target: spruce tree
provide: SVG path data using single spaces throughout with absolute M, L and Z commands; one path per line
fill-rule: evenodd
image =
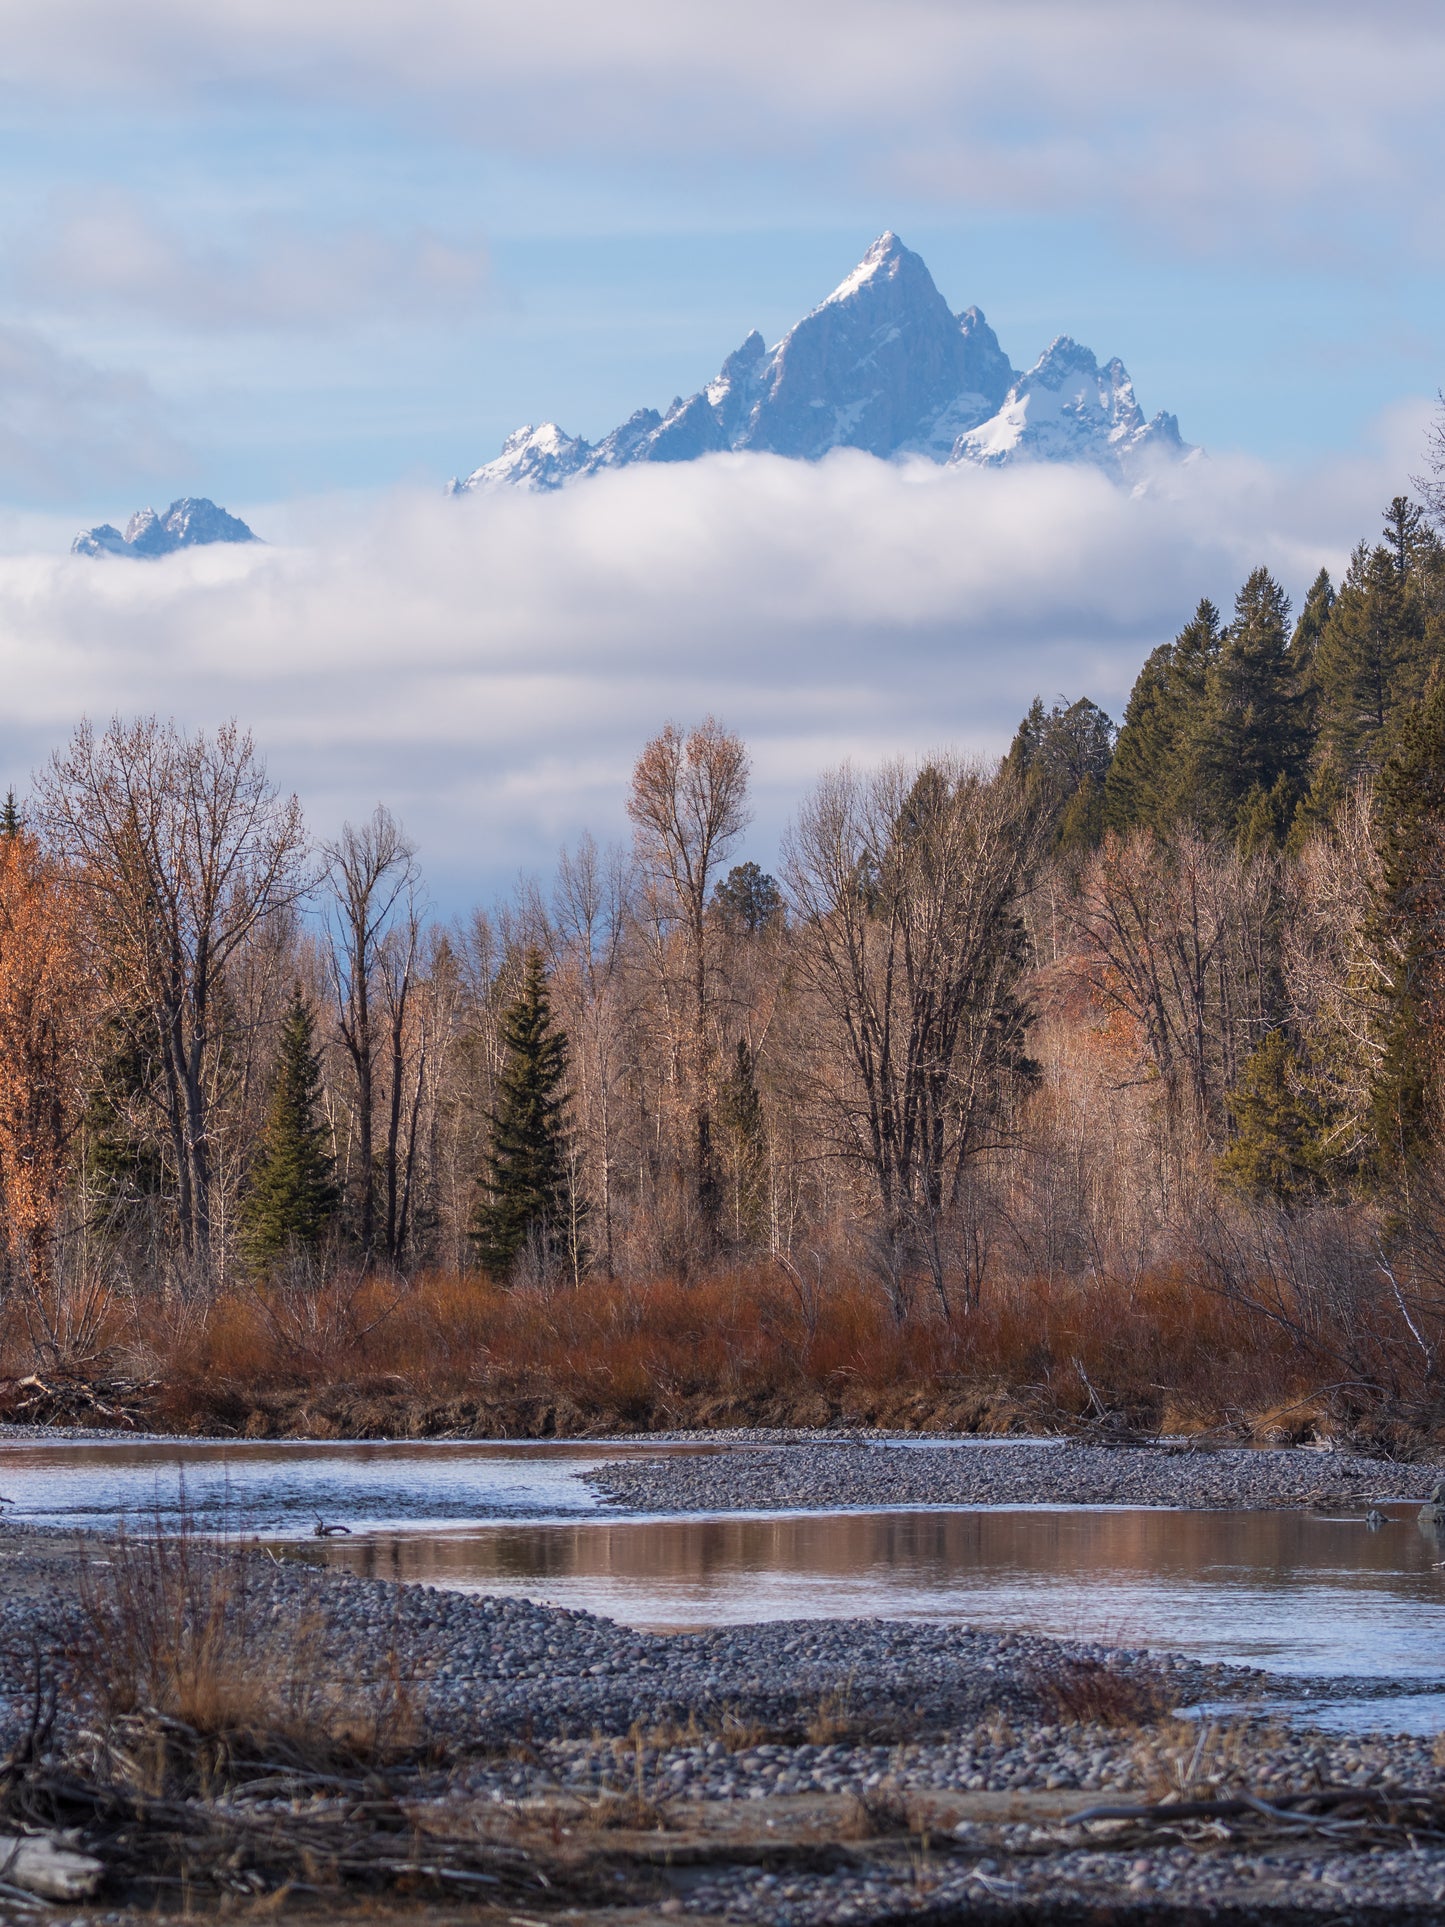
M 245 1254 L 253 1265 L 262 1269 L 291 1254 L 313 1254 L 322 1243 L 340 1200 L 324 1126 L 319 1122 L 320 1076 L 312 1010 L 299 984 L 294 989 L 282 1022 L 270 1098 L 257 1154 L 242 1207 L 242 1237 Z
M 1298 719 L 1308 752 L 1312 755 L 1318 729 L 1319 696 L 1316 669 L 1316 658 L 1320 640 L 1334 607 L 1335 591 L 1328 571 L 1321 567 L 1308 592 L 1289 643 L 1289 664 L 1298 706 Z
M 1293 1205 L 1322 1192 L 1328 1183 L 1327 1122 L 1322 1106 L 1311 1087 L 1302 1061 L 1282 1030 L 1269 1033 L 1244 1064 L 1239 1082 L 1227 1100 L 1236 1135 L 1228 1150 L 1217 1161 L 1218 1176 L 1230 1188 L 1248 1197 Z
M 1006 767 L 1021 778 L 1029 795 L 1053 825 L 1053 843 L 1059 851 L 1086 850 L 1098 842 L 1103 833 L 1104 787 L 1114 753 L 1115 728 L 1110 717 L 1087 697 L 1066 705 L 1061 700 L 1048 711 L 1037 696 L 1020 724 L 1005 761 Z
M 1274 812 L 1277 817 L 1292 815 L 1294 801 L 1303 789 L 1307 746 L 1301 732 L 1289 654 L 1289 601 L 1281 587 L 1263 566 L 1254 570 L 1236 597 L 1235 616 L 1209 671 L 1207 746 L 1202 760 L 1204 815 L 1209 825 L 1230 834 L 1240 834 L 1250 819 L 1259 820 L 1257 798 L 1269 797 L 1283 777 L 1289 807 Z
M 761 1099 L 756 1083 L 754 1055 L 744 1038 L 738 1039 L 731 1067 L 723 1079 L 719 1093 L 718 1118 L 723 1130 L 732 1189 L 734 1236 L 739 1244 L 755 1243 L 760 1238 L 765 1222 L 767 1159 L 766 1129 Z
M 1387 1181 L 1402 1181 L 1429 1151 L 1440 1124 L 1440 1060 L 1445 1031 L 1445 967 L 1440 938 L 1445 919 L 1445 680 L 1435 681 L 1422 704 L 1402 720 L 1394 750 L 1383 766 L 1376 792 L 1378 846 L 1382 865 L 1380 896 L 1371 930 L 1374 950 L 1386 980 L 1377 1026 L 1381 1057 L 1372 1092 L 1372 1120 L 1380 1175 Z
M 1409 551 L 1403 534 L 1399 550 L 1387 544 L 1355 549 L 1347 576 L 1317 644 L 1313 674 L 1318 706 L 1318 759 L 1332 765 L 1342 781 L 1363 770 L 1377 769 L 1388 750 L 1390 732 L 1398 716 L 1421 698 L 1427 671 L 1426 607 L 1419 582 L 1408 570 Z M 1406 554 L 1407 568 L 1402 574 L 1397 557 Z
M 1223 640 L 1218 610 L 1206 598 L 1176 639 L 1153 650 L 1134 685 L 1104 783 L 1103 818 L 1108 827 L 1122 832 L 1141 827 L 1165 830 L 1175 823 L 1200 819 L 1203 765 L 1209 742 L 1208 691 Z
M 25 819 L 17 806 L 14 789 L 7 790 L 3 806 L 0 806 L 0 838 L 7 839 L 17 836 L 25 827 Z
M 520 991 L 504 1013 L 500 1035 L 506 1054 L 490 1119 L 490 1146 L 479 1186 L 482 1194 L 473 1217 L 471 1234 L 478 1261 L 502 1279 L 509 1275 L 525 1249 L 530 1247 L 545 1268 L 566 1257 L 575 1274 L 586 1262 L 579 1229 L 584 1215 L 576 1206 L 569 1181 L 564 1085 L 568 1059 L 567 1038 L 553 1023 L 542 956 L 535 946 L 525 954 Z

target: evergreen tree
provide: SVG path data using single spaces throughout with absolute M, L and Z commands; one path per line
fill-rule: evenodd
M 1424 513 L 1421 507 L 1402 496 L 1395 496 L 1385 511 L 1384 545 L 1393 559 L 1398 577 L 1403 580 L 1415 573 L 1424 549 L 1430 538 L 1424 523 Z
M 9 839 L 17 835 L 23 830 L 25 819 L 17 807 L 14 790 L 12 788 L 7 790 L 4 803 L 0 808 L 0 838 Z
M 143 1121 L 154 1104 L 162 1057 L 153 1024 L 143 1010 L 112 1010 L 101 1020 L 94 1039 L 95 1071 L 82 1131 L 82 1153 L 86 1191 L 97 1230 L 134 1234 L 142 1228 L 165 1191 L 165 1173 L 159 1146 Z
M 520 990 L 503 1015 L 501 1037 L 507 1055 L 498 1082 L 486 1168 L 478 1182 L 483 1195 L 474 1214 L 471 1234 L 479 1262 L 500 1277 L 508 1276 L 525 1249 L 531 1248 L 545 1267 L 565 1256 L 576 1273 L 586 1262 L 579 1229 L 584 1215 L 577 1206 L 569 1179 L 564 1085 L 568 1059 L 567 1038 L 553 1023 L 542 955 L 535 947 L 526 953 Z
M 1019 725 L 1005 764 L 1022 779 L 1028 792 L 1052 823 L 1056 849 L 1083 850 L 1093 847 L 1103 834 L 1104 788 L 1114 753 L 1115 727 L 1107 714 L 1086 697 L 1067 705 L 1060 701 L 1047 712 L 1038 696 Z
M 1218 1159 L 1216 1168 L 1223 1183 L 1246 1196 L 1291 1205 L 1324 1191 L 1327 1184 L 1327 1121 L 1307 1077 L 1301 1060 L 1282 1030 L 1269 1033 L 1244 1064 L 1238 1084 L 1227 1100 L 1236 1135 L 1228 1150 Z
M 1288 817 L 1303 786 L 1306 747 L 1301 734 L 1289 653 L 1289 600 L 1265 567 L 1253 570 L 1236 598 L 1235 615 L 1210 670 L 1208 696 L 1208 740 L 1203 760 L 1205 820 L 1225 832 L 1238 834 L 1255 811 L 1257 796 L 1269 797 L 1284 777 L 1288 807 L 1275 814 Z
M 756 935 L 782 920 L 784 910 L 782 894 L 775 878 L 765 872 L 752 860 L 733 867 L 714 887 L 711 908 L 729 931 L 735 934 Z
M 1286 842 L 1287 855 L 1297 856 L 1311 835 L 1330 828 L 1336 811 L 1346 795 L 1345 787 L 1332 763 L 1324 760 L 1317 765 L 1308 790 L 1296 808 Z
M 1290 672 L 1296 693 L 1299 725 L 1311 753 L 1317 736 L 1319 698 L 1316 671 L 1316 659 L 1319 643 L 1335 604 L 1335 592 L 1328 570 L 1321 568 L 1308 592 L 1289 644 Z
M 1224 641 L 1217 608 L 1205 598 L 1178 638 L 1153 650 L 1132 690 L 1104 785 L 1103 817 L 1107 827 L 1123 832 L 1143 826 L 1163 831 L 1176 822 L 1199 819 L 1203 768 L 1209 741 L 1208 695 L 1212 675 Z
M 733 1233 L 740 1244 L 758 1243 L 764 1230 L 766 1219 L 767 1140 L 763 1108 L 757 1085 L 754 1055 L 744 1038 L 739 1038 L 731 1065 L 719 1092 L 718 1117 L 724 1133 L 733 1194 Z
M 1381 1058 L 1372 1093 L 1372 1119 L 1380 1173 L 1387 1180 L 1403 1178 L 1425 1155 L 1439 1126 L 1441 1050 L 1445 1043 L 1445 957 L 1441 940 L 1445 927 L 1445 680 L 1436 680 L 1420 706 L 1402 719 L 1394 749 L 1383 766 L 1376 792 L 1378 844 L 1382 863 L 1381 891 L 1371 933 L 1376 954 L 1388 977 L 1378 1023 Z
M 320 1089 L 319 1062 L 311 1007 L 298 983 L 283 1018 L 269 1104 L 242 1211 L 243 1246 L 250 1262 L 261 1269 L 288 1255 L 312 1253 L 320 1246 L 340 1200 L 324 1126 L 318 1120 Z
M 1318 759 L 1332 764 L 1342 780 L 1363 769 L 1377 768 L 1388 750 L 1389 732 L 1398 715 L 1421 698 L 1427 673 L 1426 610 L 1419 580 L 1411 571 L 1412 550 L 1407 534 L 1396 529 L 1396 545 L 1359 546 L 1316 648 L 1313 679 L 1318 693 Z

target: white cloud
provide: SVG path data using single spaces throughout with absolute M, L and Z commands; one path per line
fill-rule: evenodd
M 43 222 L 18 238 L 10 250 L 10 271 L 20 293 L 34 302 L 112 306 L 156 315 L 183 327 L 219 332 L 279 328 L 321 328 L 329 333 L 378 315 L 453 315 L 475 303 L 485 284 L 488 263 L 480 243 L 460 248 L 426 229 L 399 234 L 363 226 L 316 234 L 275 218 L 241 217 L 227 219 L 224 244 L 185 232 L 120 189 L 100 189 L 52 207 Z
M 162 407 L 148 383 L 138 374 L 102 368 L 63 350 L 33 329 L 0 324 L 0 498 L 37 500 L 91 492 L 115 477 L 158 472 L 184 458 L 182 449 L 167 428 Z
M 626 776 L 640 743 L 669 716 L 685 722 L 711 710 L 750 739 L 758 777 L 757 856 L 771 861 L 778 830 L 817 771 L 847 755 L 863 759 L 946 744 L 998 750 L 1032 695 L 1090 694 L 1116 715 L 1146 649 L 1177 630 L 1203 593 L 1223 603 L 1260 560 L 1300 594 L 1323 561 L 1337 568 L 1418 459 L 1424 404 L 1386 421 L 1375 451 L 1305 477 L 1229 459 L 1192 464 L 1135 499 L 1089 471 L 1049 467 L 992 473 L 892 467 L 846 452 L 812 467 L 754 455 L 616 472 L 550 498 L 513 494 L 458 502 L 407 494 L 367 508 L 313 507 L 307 539 L 288 542 L 284 515 L 247 510 L 272 547 L 192 551 L 154 564 L 30 556 L 0 557 L 0 783 L 18 784 L 79 717 L 157 710 L 206 727 L 234 713 L 253 728 L 279 780 L 298 789 L 321 832 L 385 798 L 416 833 L 443 902 L 487 892 L 524 865 L 548 865 L 560 839 L 620 833 Z
M 141 0 L 120 11 L 107 0 L 52 0 L 7 20 L 6 68 L 13 85 L 191 102 L 236 89 L 265 99 L 350 100 L 448 124 L 481 142 L 539 154 L 815 156 L 878 188 L 909 187 L 947 204 L 1113 208 L 1211 245 L 1246 245 L 1263 231 L 1298 246 L 1336 247 L 1343 232 L 1439 257 L 1445 16 L 1425 0 L 1369 9 L 1335 0 L 1094 0 L 696 0 L 534 1 L 524 8 L 489 0 L 287 0 Z

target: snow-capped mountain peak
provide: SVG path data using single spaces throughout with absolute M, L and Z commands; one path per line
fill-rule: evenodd
M 134 557 L 158 557 L 180 549 L 219 543 L 247 543 L 259 540 L 244 521 L 232 515 L 207 498 L 184 498 L 173 501 L 163 516 L 151 507 L 140 509 L 129 518 L 124 534 L 108 522 L 78 533 L 71 544 L 71 553 L 84 556 L 123 555 Z
M 868 282 L 878 276 L 898 275 L 910 253 L 892 230 L 886 230 L 868 249 L 858 264 L 819 305 L 825 307 L 848 299 Z
M 1034 365 L 1014 382 L 995 416 L 960 436 L 949 459 L 992 467 L 1021 459 L 1092 463 L 1123 475 L 1131 473 L 1144 455 L 1178 458 L 1187 453 L 1173 415 L 1161 414 L 1146 422 L 1123 363 L 1116 357 L 1101 367 L 1092 352 L 1067 335 L 1057 336 Z
M 1178 457 L 1188 452 L 1172 415 L 1145 422 L 1122 362 L 1099 365 L 1091 351 L 1061 334 L 1023 375 L 1012 366 L 979 307 L 952 314 L 924 262 L 891 230 L 878 237 L 849 275 L 771 349 L 756 330 L 725 360 L 717 376 L 688 398 L 676 398 L 665 413 L 641 408 L 595 446 L 549 423 L 509 435 L 500 456 L 449 485 L 454 494 L 511 485 L 550 491 L 579 476 L 638 462 L 687 461 L 726 450 L 756 450 L 808 461 L 847 446 L 887 459 L 907 457 L 990 466 L 1021 460 L 1091 462 L 1124 479 L 1145 450 Z

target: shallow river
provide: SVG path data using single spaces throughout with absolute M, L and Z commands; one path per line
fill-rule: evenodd
M 872 1615 L 936 1620 L 1156 1647 L 1292 1673 L 1439 1683 L 1445 1674 L 1445 1548 L 1416 1525 L 1417 1503 L 1386 1508 L 1387 1523 L 1372 1530 L 1361 1518 L 1286 1511 L 1208 1512 L 1098 1508 L 939 1509 L 644 1518 L 601 1507 L 580 1472 L 628 1454 L 719 1447 L 438 1443 L 0 1443 L 0 1486 L 9 1516 L 52 1525 L 179 1524 L 260 1536 L 280 1549 L 366 1573 L 470 1590 L 522 1594 L 658 1629 L 767 1618 Z M 1398 1724 L 1434 1731 L 1445 1722 L 1445 1702 L 1435 1693 L 1401 1700 Z M 347 1526 L 349 1535 L 317 1540 L 316 1521 Z M 906 1449 L 991 1450 L 986 1443 Z

